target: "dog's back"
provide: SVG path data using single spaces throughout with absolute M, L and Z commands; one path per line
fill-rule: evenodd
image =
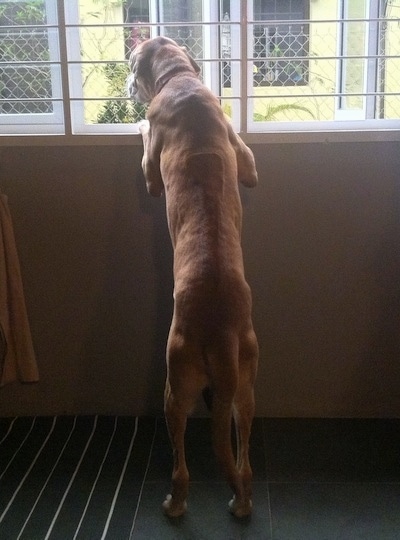
M 184 327 L 188 328 L 191 333 L 197 332 L 200 340 L 208 342 L 221 328 L 239 332 L 243 321 L 247 321 L 250 316 L 251 306 L 250 289 L 245 281 L 240 240 L 241 216 L 241 206 L 235 172 L 225 166 L 226 157 L 215 153 L 200 153 L 189 155 L 184 164 L 182 177 L 175 176 L 171 203 L 171 193 L 167 193 L 168 217 L 175 250 L 174 278 L 175 282 L 174 292 L 176 307 L 176 313 Z
M 254 409 L 253 387 L 257 368 L 258 346 L 251 319 L 251 291 L 245 279 L 240 239 L 241 235 L 242 211 L 238 183 L 238 156 L 229 134 L 229 126 L 214 95 L 195 78 L 182 76 L 176 78 L 154 104 L 149 121 L 172 126 L 163 132 L 163 149 L 161 154 L 160 167 L 165 189 L 168 222 L 174 250 L 174 312 L 167 347 L 166 415 L 171 435 L 178 432 L 181 420 L 193 407 L 200 393 L 209 387 L 212 398 L 213 441 L 215 453 L 229 483 L 236 494 L 231 510 L 238 516 L 247 515 L 251 510 L 250 493 L 251 470 L 248 459 L 248 440 Z M 239 461 L 236 467 L 231 447 L 230 434 L 232 411 L 239 431 Z M 171 502 L 165 502 L 169 512 L 175 512 Z M 177 487 L 175 493 L 183 494 L 184 490 Z M 256 176 L 253 168 L 250 173 Z

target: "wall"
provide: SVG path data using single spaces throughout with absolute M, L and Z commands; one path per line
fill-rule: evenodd
M 254 296 L 254 321 L 260 344 L 260 366 L 257 384 L 257 414 L 261 416 L 400 416 L 400 312 L 399 187 L 400 153 L 397 143 L 254 145 L 261 184 L 254 190 L 243 190 L 244 220 L 243 243 L 247 274 Z M 164 348 L 172 306 L 171 249 L 165 220 L 164 203 L 147 195 L 140 169 L 141 147 L 54 147 L 0 148 L 0 187 L 9 197 L 21 263 L 28 309 L 41 377 L 40 384 L 27 386 L 16 383 L 0 389 L 0 415 L 61 414 L 84 413 L 161 414 L 164 377 Z

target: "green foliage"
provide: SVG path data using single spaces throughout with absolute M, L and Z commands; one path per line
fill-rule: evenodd
M 146 107 L 140 104 L 124 99 L 110 99 L 104 104 L 97 117 L 97 122 L 114 124 L 119 123 L 135 123 L 145 118 Z M 129 73 L 128 65 L 112 62 L 106 64 L 103 69 L 107 84 L 107 88 L 108 94 L 114 98 L 123 98 L 127 96 L 126 87 L 126 80 Z
M 20 9 L 16 14 L 15 20 L 19 23 L 38 24 L 45 24 L 45 17 L 44 0 L 31 0 L 25 3 L 23 8 Z
M 306 107 L 300 105 L 294 104 L 286 104 L 270 105 L 270 104 L 265 107 L 264 113 L 254 113 L 254 121 L 258 122 L 265 121 L 276 121 L 278 113 L 283 113 L 289 111 L 301 111 L 306 113 L 310 115 L 314 120 L 315 117 L 311 110 Z
M 0 18 L 4 19 L 3 24 L 12 26 L 15 25 L 32 25 L 36 24 L 40 25 L 45 24 L 46 20 L 45 15 L 45 4 L 44 0 L 31 0 L 21 5 L 9 3 L 0 6 Z M 15 60 L 19 61 L 32 60 L 32 50 L 28 47 L 21 46 L 21 40 L 9 38 L 14 35 L 11 30 L 7 30 L 4 35 L 0 43 L 0 58 L 4 61 L 11 61 Z M 49 58 L 48 50 L 44 47 L 37 47 L 39 38 L 35 38 L 35 32 L 33 31 L 30 37 L 32 49 L 36 43 L 34 51 L 36 60 L 47 61 Z
M 45 24 L 45 0 L 30 0 L 21 5 L 9 3 L 0 6 L 0 17 L 11 18 L 9 22 L 12 24 Z
M 279 114 L 284 113 L 288 111 L 299 111 L 304 112 L 311 116 L 315 120 L 315 116 L 311 110 L 304 106 L 296 104 L 283 104 L 272 105 L 270 104 L 265 106 L 263 113 L 255 112 L 253 116 L 253 121 L 258 122 L 272 121 L 276 121 Z M 227 103 L 223 103 L 222 108 L 226 116 L 230 118 L 232 117 L 232 110 L 231 105 Z

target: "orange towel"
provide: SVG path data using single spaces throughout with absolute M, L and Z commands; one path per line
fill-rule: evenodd
M 23 382 L 37 382 L 39 377 L 26 309 L 19 263 L 10 212 L 7 202 L 7 198 L 4 194 L 0 194 L 0 386 L 16 380 Z

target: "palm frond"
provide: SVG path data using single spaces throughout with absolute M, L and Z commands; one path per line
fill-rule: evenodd
M 296 104 L 286 104 L 270 105 L 270 104 L 265 107 L 264 113 L 254 113 L 254 121 L 258 122 L 261 121 L 274 121 L 279 113 L 290 111 L 301 111 L 306 113 L 310 115 L 314 120 L 315 117 L 311 110 L 306 107 Z

